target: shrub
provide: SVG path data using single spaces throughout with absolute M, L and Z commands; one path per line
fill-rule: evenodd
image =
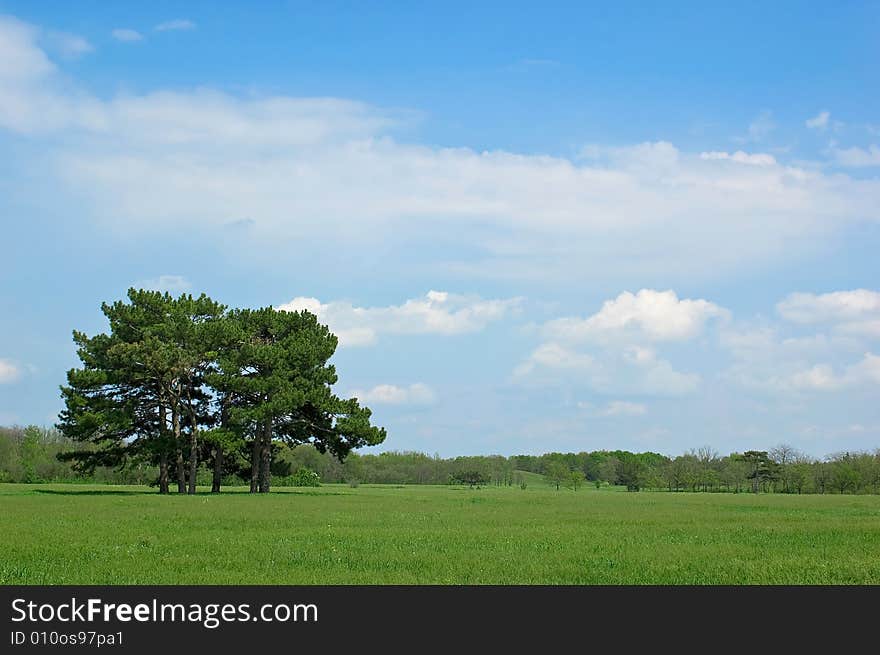
M 318 473 L 305 467 L 300 467 L 291 477 L 291 485 L 297 487 L 316 487 L 320 486 L 320 477 Z
M 461 484 L 470 486 L 472 488 L 478 488 L 488 483 L 488 478 L 478 471 L 472 470 L 454 472 L 450 477 L 450 484 Z

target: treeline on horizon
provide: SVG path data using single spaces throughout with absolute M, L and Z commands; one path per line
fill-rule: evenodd
M 620 450 L 535 455 L 438 457 L 418 452 L 389 452 L 369 454 L 350 453 L 343 462 L 328 452 L 321 453 L 311 444 L 290 445 L 277 443 L 272 464 L 276 486 L 296 486 L 312 483 L 302 472 L 315 473 L 315 482 L 358 484 L 451 484 L 528 486 L 525 472 L 542 475 L 548 484 L 576 490 L 580 483 L 626 486 L 630 491 L 649 490 L 704 492 L 724 492 L 872 494 L 880 493 L 880 452 L 842 452 L 818 460 L 784 444 L 766 451 L 749 451 L 722 456 L 709 448 L 700 448 L 672 458 L 653 452 L 634 453 Z M 147 462 L 128 462 L 121 466 L 96 466 L 87 473 L 65 460 L 64 454 L 76 450 L 81 445 L 63 435 L 58 429 L 33 427 L 0 427 L 0 482 L 92 483 L 158 485 L 159 468 Z M 249 482 L 249 462 L 243 457 L 229 462 L 221 483 L 226 486 L 247 486 Z M 197 485 L 208 486 L 214 482 L 214 470 L 205 462 L 197 468 Z

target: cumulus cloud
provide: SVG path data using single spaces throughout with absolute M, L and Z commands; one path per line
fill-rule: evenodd
M 155 26 L 155 31 L 173 31 L 192 30 L 196 28 L 196 24 L 192 21 L 187 19 L 175 19 L 163 22 Z
M 721 377 L 744 387 L 771 393 L 833 392 L 860 388 L 866 385 L 880 383 L 880 358 L 868 349 L 870 341 L 880 337 L 880 292 L 864 289 L 819 293 L 792 293 L 776 304 L 776 309 L 783 322 L 775 325 L 763 325 L 752 327 L 730 327 L 721 331 L 719 343 L 733 357 L 733 362 Z M 793 329 L 814 328 L 815 334 L 786 336 Z
M 805 126 L 811 129 L 824 130 L 829 126 L 830 112 L 828 111 L 821 111 L 819 114 L 805 121 Z
M 729 161 L 741 164 L 760 166 L 772 166 L 777 164 L 776 160 L 772 155 L 761 153 L 750 154 L 742 151 L 738 151 L 731 153 L 720 151 L 710 151 L 700 153 L 700 159 L 710 161 Z
M 686 341 L 701 336 L 707 322 L 714 319 L 725 321 L 730 317 L 727 310 L 707 300 L 679 299 L 675 292 L 643 289 L 636 293 L 624 292 L 613 299 L 604 302 L 600 310 L 586 318 L 568 317 L 551 320 L 538 329 L 544 341 L 514 369 L 513 379 L 523 383 L 581 385 L 602 393 L 630 393 L 656 395 L 678 395 L 692 393 L 698 388 L 701 380 L 699 374 L 680 371 L 656 352 L 655 344 Z
M 313 313 L 339 337 L 340 344 L 346 346 L 359 346 L 370 345 L 376 342 L 380 334 L 402 335 L 407 334 L 427 334 L 452 335 L 478 331 L 484 328 L 490 323 L 506 317 L 518 311 L 522 298 L 487 300 L 475 296 L 451 294 L 447 292 L 431 290 L 424 297 L 408 300 L 401 305 L 384 307 L 358 307 L 349 302 L 341 301 L 322 302 L 315 298 L 299 297 L 279 306 L 278 310 L 291 311 L 307 310 Z
M 144 37 L 141 33 L 133 29 L 127 28 L 119 28 L 112 30 L 111 35 L 115 40 L 123 42 L 133 42 L 142 41 Z
M 826 243 L 828 233 L 865 220 L 880 220 L 880 180 L 861 179 L 785 164 L 761 153 L 723 153 L 726 157 L 682 151 L 667 142 L 588 147 L 576 158 L 430 146 L 402 142 L 392 136 L 404 115 L 348 99 L 229 94 L 206 88 L 99 97 L 59 73 L 33 35 L 35 28 L 4 20 L 0 30 L 0 127 L 32 138 L 55 188 L 76 196 L 88 221 L 130 233 L 153 234 L 167 226 L 211 230 L 250 215 L 257 221 L 246 237 L 251 242 L 282 249 L 336 231 L 340 243 L 357 243 L 367 237 L 411 244 L 431 234 L 455 235 L 456 242 L 469 244 L 468 252 L 449 255 L 427 249 L 419 261 L 470 274 L 539 278 L 613 270 L 636 279 L 661 271 L 668 276 L 716 275 L 795 254 L 812 244 Z
M 676 370 L 669 361 L 659 358 L 653 349 L 633 346 L 624 351 L 623 360 L 630 364 L 634 381 L 623 385 L 623 389 L 630 388 L 637 392 L 659 395 L 678 395 L 691 393 L 697 390 L 701 379 L 696 373 L 689 373 Z
M 568 369 L 578 371 L 599 371 L 595 358 L 588 354 L 576 352 L 558 343 L 548 342 L 538 346 L 523 363 L 517 366 L 513 375 L 518 378 L 523 378 L 542 368 L 561 370 Z
M 517 383 L 573 387 L 583 386 L 600 393 L 624 393 L 663 396 L 674 396 L 692 393 L 699 387 L 700 375 L 676 370 L 670 362 L 659 357 L 653 349 L 636 346 L 630 346 L 623 349 L 610 348 L 590 353 L 584 353 L 559 343 L 549 342 L 540 345 L 522 362 L 514 369 L 513 378 Z
M 730 312 L 715 304 L 702 299 L 680 299 L 673 290 L 661 291 L 642 289 L 635 294 L 625 291 L 614 299 L 606 301 L 598 312 L 586 318 L 561 318 L 550 321 L 543 328 L 544 334 L 550 338 L 571 341 L 603 341 L 638 338 L 653 341 L 683 341 L 699 335 L 707 321 L 714 318 L 727 319 Z
M 880 166 L 880 149 L 877 145 L 871 144 L 867 149 L 858 147 L 842 148 L 832 147 L 832 153 L 837 163 L 842 166 L 847 167 L 871 167 Z
M 142 280 L 135 283 L 134 287 L 148 290 L 163 291 L 174 293 L 182 293 L 191 289 L 191 284 L 185 277 L 177 275 L 161 275 L 157 278 Z
M 866 289 L 857 289 L 822 294 L 802 293 L 793 293 L 777 304 L 777 311 L 786 320 L 803 325 L 826 324 L 843 333 L 876 337 L 880 337 L 880 292 Z
M 380 384 L 368 390 L 354 390 L 349 394 L 358 399 L 360 403 L 371 404 L 412 405 L 422 405 L 433 404 L 436 400 L 436 395 L 430 387 L 422 383 L 416 383 L 408 386 L 399 386 L 388 384 Z
M 867 352 L 859 362 L 847 366 L 840 372 L 836 371 L 831 365 L 825 364 L 816 365 L 806 370 L 796 372 L 788 378 L 781 381 L 783 387 L 787 385 L 795 389 L 819 391 L 837 391 L 867 384 L 880 384 L 880 356 Z
M 19 379 L 21 372 L 20 368 L 10 361 L 5 359 L 0 359 L 0 384 L 11 383 Z

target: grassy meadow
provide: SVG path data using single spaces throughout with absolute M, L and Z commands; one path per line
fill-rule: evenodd
M 235 488 L 220 495 L 160 496 L 148 487 L 0 484 L 0 584 L 694 584 L 880 584 L 880 496 L 707 494 L 652 492 L 629 493 L 613 488 L 554 491 L 534 477 L 526 490 L 516 487 L 386 486 L 372 485 L 282 489 L 260 497 Z

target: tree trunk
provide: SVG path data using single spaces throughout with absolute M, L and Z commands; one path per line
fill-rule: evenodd
M 176 449 L 176 468 L 178 488 L 178 493 L 182 494 L 186 493 L 186 487 L 185 470 L 182 445 L 181 440 L 181 430 L 178 403 L 172 404 L 172 423 L 174 434 Z
M 169 493 L 168 466 L 166 409 L 164 404 L 161 399 L 158 406 L 159 418 L 159 445 L 160 449 L 159 470 L 159 494 L 165 494 Z
M 169 494 L 168 468 L 167 453 L 163 451 L 160 456 L 159 467 L 159 494 Z
M 264 424 L 264 431 L 262 437 L 260 457 L 260 493 L 268 493 L 270 489 L 271 473 L 270 469 L 271 459 L 272 418 L 268 418 Z
M 189 486 L 188 493 L 192 495 L 196 493 L 196 481 L 198 461 L 198 429 L 197 420 L 194 412 L 190 406 L 191 424 L 190 445 L 189 468 Z
M 260 446 L 262 439 L 262 434 L 255 434 L 252 446 L 251 461 L 251 470 L 250 493 L 257 493 L 258 489 L 258 484 L 259 478 L 261 450 Z
M 219 493 L 221 488 L 222 471 L 223 463 L 223 450 L 219 445 L 215 447 L 214 462 L 212 486 L 212 493 Z

